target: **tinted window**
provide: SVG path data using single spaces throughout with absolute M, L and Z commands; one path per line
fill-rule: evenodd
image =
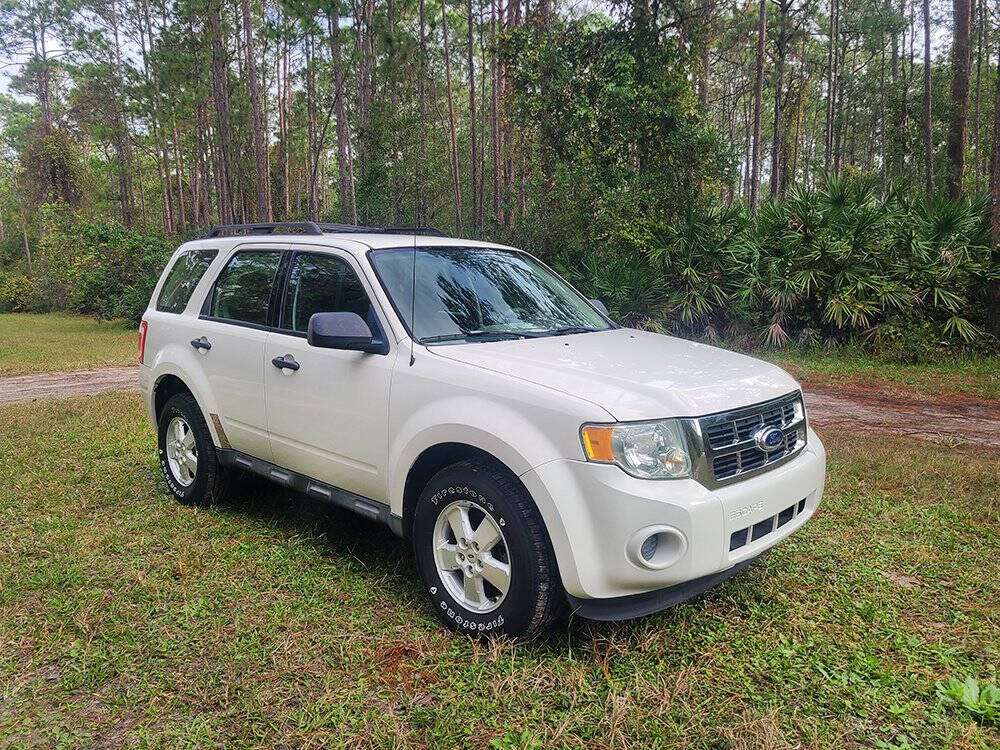
M 281 256 L 280 252 L 245 251 L 236 254 L 230 261 L 217 280 L 210 314 L 215 317 L 263 325 L 267 323 L 269 303 L 272 287 Z
M 354 312 L 367 322 L 370 328 L 376 331 L 371 302 L 363 286 L 353 270 L 345 261 L 330 255 L 310 254 L 300 254 L 295 256 L 291 269 L 283 311 L 281 328 L 303 333 L 307 331 L 309 319 L 314 314 L 320 312 Z
M 178 257 L 167 276 L 159 293 L 156 309 L 160 311 L 175 313 L 181 313 L 186 306 L 194 289 L 217 254 L 217 250 L 191 250 Z

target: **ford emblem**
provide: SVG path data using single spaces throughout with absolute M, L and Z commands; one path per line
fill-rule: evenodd
M 786 447 L 786 437 L 784 433 L 780 428 L 773 426 L 764 426 L 757 430 L 753 436 L 756 446 L 765 453 L 771 453 Z

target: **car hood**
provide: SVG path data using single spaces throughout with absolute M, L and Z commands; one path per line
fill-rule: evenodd
M 580 397 L 604 408 L 618 421 L 628 421 L 669 417 L 700 416 L 765 401 L 799 389 L 795 380 L 777 366 L 720 348 L 639 330 L 622 328 L 590 333 L 503 341 L 431 346 L 430 350 L 436 355 L 487 369 Z

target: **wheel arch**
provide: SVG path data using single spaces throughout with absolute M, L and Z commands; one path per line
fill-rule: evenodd
M 189 379 L 171 369 L 161 373 L 155 378 L 152 389 L 151 402 L 151 407 L 154 423 L 158 425 L 160 416 L 164 407 L 171 397 L 181 393 L 187 393 L 195 400 L 207 424 L 214 443 L 217 447 L 228 447 L 228 442 L 221 430 L 221 423 L 216 415 L 210 410 L 196 388 L 192 387 Z
M 170 398 L 180 393 L 188 393 L 194 397 L 193 392 L 179 376 L 169 373 L 160 377 L 156 382 L 153 389 L 153 406 L 154 416 L 157 422 L 158 422 L 163 409 Z
M 441 442 L 425 448 L 412 463 L 407 473 L 403 486 L 402 506 L 403 530 L 405 535 L 409 536 L 415 506 L 423 489 L 433 476 L 443 469 L 463 461 L 476 460 L 493 463 L 507 472 L 520 483 L 516 473 L 500 459 L 488 451 L 468 443 L 456 442 Z

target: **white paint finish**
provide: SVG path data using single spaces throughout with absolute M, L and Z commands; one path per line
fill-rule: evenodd
M 570 594 L 583 598 L 613 597 L 666 587 L 727 569 L 742 559 L 756 555 L 790 535 L 811 517 L 822 494 L 826 455 L 817 436 L 810 434 L 810 444 L 798 457 L 771 471 L 711 492 L 693 480 L 643 480 L 630 477 L 616 467 L 569 460 L 558 460 L 544 464 L 521 477 L 540 510 L 553 544 L 564 586 Z M 643 570 L 627 559 L 626 547 L 633 534 L 642 527 L 665 524 L 680 530 L 689 541 L 686 554 L 665 570 Z M 783 527 L 730 556 L 728 511 L 761 501 L 764 507 L 736 529 L 771 516 L 803 497 L 811 497 L 805 512 Z
M 412 235 L 347 235 L 207 239 L 182 248 L 217 246 L 221 251 L 181 316 L 148 311 L 147 366 L 140 369 L 140 383 L 150 408 L 154 383 L 168 372 L 186 381 L 204 411 L 219 413 L 233 448 L 389 505 L 395 514 L 401 514 L 407 472 L 423 451 L 440 443 L 467 443 L 491 454 L 520 476 L 537 505 L 551 537 L 566 590 L 579 597 L 612 597 L 664 587 L 718 571 L 781 540 L 809 518 L 822 494 L 825 454 L 814 433 L 802 455 L 768 472 L 712 491 L 692 480 L 656 481 L 634 479 L 615 466 L 585 463 L 579 437 L 580 424 L 708 414 L 758 403 L 796 390 L 796 382 L 776 366 L 717 348 L 627 329 L 559 337 L 412 348 L 416 358 L 410 363 L 411 344 L 365 255 L 373 247 L 412 247 Z M 237 247 L 289 248 L 296 247 L 348 258 L 369 290 L 390 340 L 390 356 L 313 348 L 304 338 L 198 319 L 198 310 L 219 271 Z M 680 560 L 663 570 L 647 570 L 626 559 L 625 546 L 638 529 L 666 524 L 682 532 L 689 543 Z M 728 552 L 729 514 L 753 504 L 745 526 L 808 495 L 808 512 L 733 557 Z M 270 359 L 290 353 L 301 365 L 297 372 L 275 369 Z M 420 245 L 488 245 L 472 241 L 419 237 Z M 213 348 L 204 355 L 194 352 L 188 341 L 204 334 Z
M 393 347 L 388 355 L 317 348 L 309 345 L 305 338 L 278 333 L 269 333 L 266 345 L 264 381 L 267 393 L 268 426 L 274 462 L 281 466 L 381 502 L 387 500 L 387 430 L 390 380 L 399 347 Z M 300 364 L 299 370 L 278 369 L 271 364 L 272 358 L 290 354 Z
M 440 357 L 418 345 L 412 368 L 405 350 L 398 360 L 392 387 L 389 417 L 389 470 L 390 502 L 394 514 L 401 515 L 406 474 L 423 451 L 440 443 L 461 443 L 476 447 L 494 456 L 519 476 L 534 467 L 557 458 L 584 458 L 578 430 L 584 421 L 608 421 L 611 417 L 606 410 L 575 396 L 478 367 Z
M 188 347 L 193 354 L 184 374 L 199 370 L 203 373 L 230 444 L 232 448 L 265 460 L 272 460 L 267 430 L 264 382 L 265 344 L 267 331 L 236 325 L 193 318 L 190 324 L 177 326 L 186 332 L 176 345 Z M 209 351 L 196 352 L 189 341 L 203 335 L 213 346 Z
M 669 417 L 699 416 L 753 404 L 790 393 L 798 388 L 798 383 L 777 366 L 723 349 L 681 339 L 633 329 L 618 329 L 578 335 L 464 345 L 434 346 L 434 354 L 579 396 L 603 407 L 619 421 L 633 421 Z

